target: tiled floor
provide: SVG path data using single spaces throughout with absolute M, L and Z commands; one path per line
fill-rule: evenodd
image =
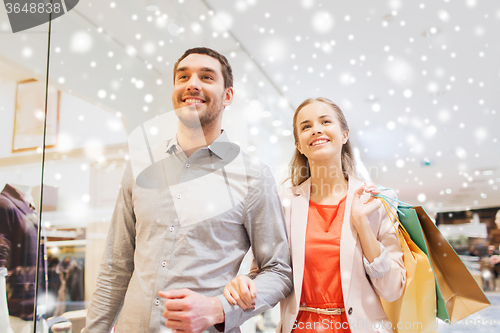
M 438 333 L 465 332 L 473 333 L 474 332 L 491 332 L 500 333 L 500 292 L 487 292 L 486 294 L 492 305 L 468 317 L 463 321 L 458 322 L 456 325 L 452 326 L 440 321 L 438 324 Z M 467 326 L 470 322 L 471 324 Z

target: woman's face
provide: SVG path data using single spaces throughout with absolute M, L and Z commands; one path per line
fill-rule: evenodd
M 342 129 L 336 113 L 332 107 L 320 101 L 316 101 L 302 108 L 297 115 L 296 126 L 298 136 L 297 149 L 308 158 L 309 162 L 312 163 L 331 159 L 333 163 L 340 163 L 342 145 L 348 140 L 348 132 Z

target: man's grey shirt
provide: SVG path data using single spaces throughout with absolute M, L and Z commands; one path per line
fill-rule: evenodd
M 160 290 L 188 288 L 207 296 L 216 296 L 221 300 L 225 314 L 225 331 L 237 332 L 240 325 L 249 318 L 272 307 L 292 291 L 292 274 L 289 248 L 286 236 L 283 212 L 274 179 L 268 167 L 240 151 L 239 147 L 231 143 L 224 132 L 209 147 L 199 149 L 188 159 L 175 138 L 168 141 L 159 156 L 155 153 L 156 162 L 136 176 L 133 171 L 133 161 L 127 165 L 113 215 L 95 292 L 88 313 L 85 332 L 108 332 L 117 320 L 117 332 L 159 332 L 164 330 L 164 300 L 157 295 Z M 255 279 L 257 294 L 255 310 L 243 312 L 239 306 L 231 306 L 222 295 L 223 288 L 237 273 L 243 258 L 250 246 L 261 271 Z M 215 332 L 215 327 L 208 329 Z

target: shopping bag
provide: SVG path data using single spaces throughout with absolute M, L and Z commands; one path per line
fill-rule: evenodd
M 436 315 L 436 297 L 435 280 L 428 257 L 424 253 L 411 239 L 404 227 L 399 223 L 396 231 L 400 240 L 403 252 L 403 258 L 406 271 L 406 283 L 402 296 L 397 300 L 393 302 L 387 302 L 381 298 L 382 305 L 395 333 L 401 332 L 416 333 L 436 333 L 435 321 Z M 384 199 L 381 199 L 388 214 L 392 221 L 397 221 L 398 219 L 390 210 Z
M 419 247 L 422 251 L 428 255 L 436 280 L 436 289 L 437 317 L 445 321 L 454 322 L 459 321 L 472 314 L 491 305 L 489 301 L 475 280 L 454 250 L 442 235 L 429 216 L 421 206 L 407 207 L 398 206 L 398 208 L 403 214 L 399 215 L 401 223 L 408 232 L 411 238 Z
M 402 224 L 405 228 L 413 241 L 425 254 L 426 256 L 430 258 L 428 249 L 420 222 L 416 211 L 410 207 L 399 206 L 398 208 L 399 212 L 398 216 Z M 436 316 L 441 319 L 445 320 L 449 319 L 448 313 L 446 309 L 446 304 L 442 295 L 441 290 L 438 283 L 437 278 L 435 278 L 436 300 L 436 309 L 437 311 Z M 432 267 L 432 260 L 431 262 L 431 269 Z

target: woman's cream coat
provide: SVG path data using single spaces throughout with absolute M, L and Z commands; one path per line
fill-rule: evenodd
M 388 301 L 394 301 L 402 295 L 406 279 L 406 271 L 404 267 L 401 246 L 392 223 L 383 206 L 369 216 L 371 228 L 378 241 L 385 247 L 391 260 L 389 272 L 379 278 L 373 278 L 368 276 L 365 270 L 361 245 L 356 231 L 350 221 L 350 214 L 354 191 L 364 184 L 350 176 L 341 236 L 340 253 L 341 280 L 345 309 L 352 333 L 385 332 L 392 332 L 392 330 L 380 326 L 377 322 L 383 322 L 383 326 L 387 327 L 387 318 L 382 307 L 379 296 Z M 310 196 L 310 178 L 301 185 L 284 190 L 281 196 L 282 203 L 284 207 L 287 230 L 293 267 L 293 276 L 294 288 L 291 294 L 280 303 L 281 313 L 281 319 L 277 329 L 277 333 L 290 333 L 298 313 L 302 287 L 304 268 L 305 240 Z

